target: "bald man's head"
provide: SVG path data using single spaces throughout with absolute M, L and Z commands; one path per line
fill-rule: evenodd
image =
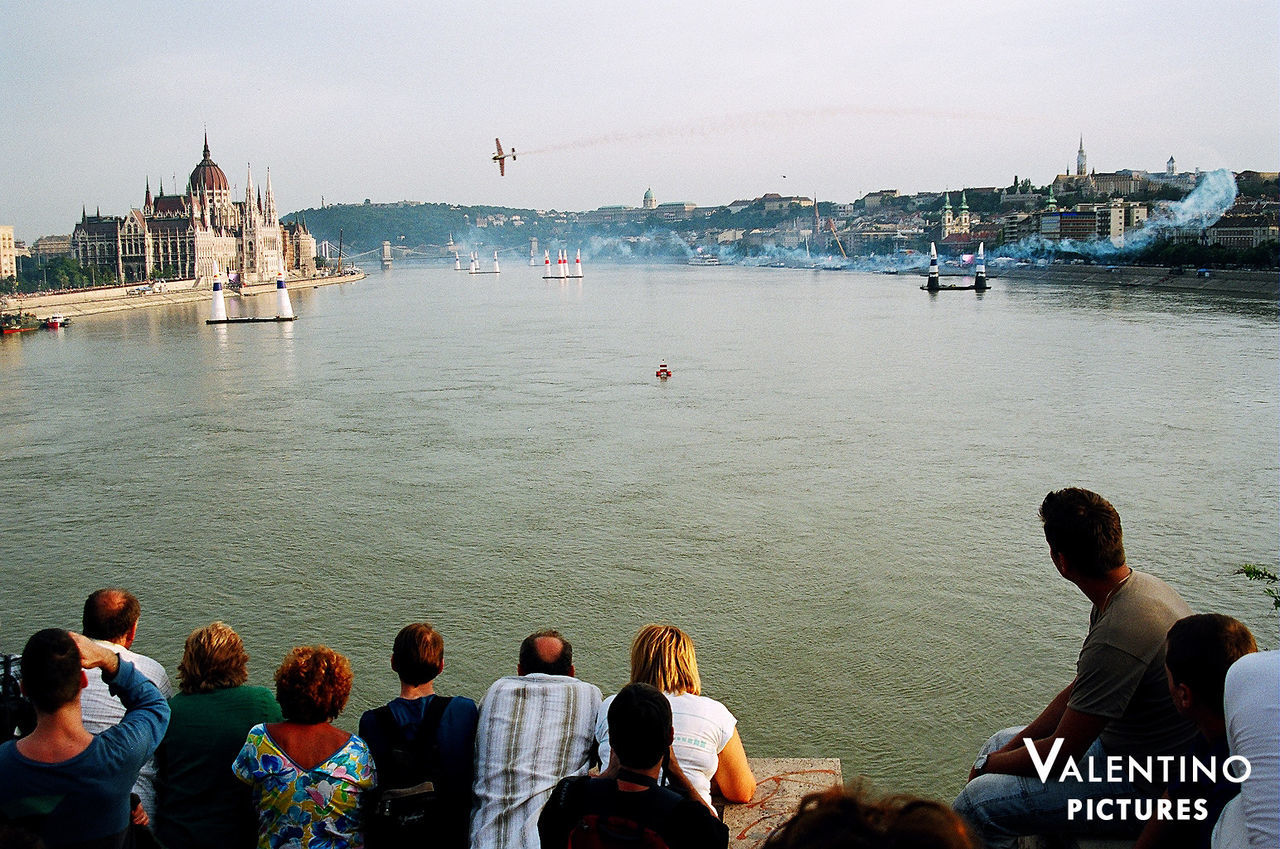
M 117 588 L 105 588 L 93 592 L 85 602 L 83 613 L 83 634 L 92 639 L 105 640 L 124 645 L 131 641 L 139 618 L 140 606 L 138 599 L 129 591 Z
M 571 644 L 557 630 L 545 630 L 530 635 L 522 642 L 519 655 L 518 674 L 523 675 L 538 673 L 569 676 L 574 676 Z

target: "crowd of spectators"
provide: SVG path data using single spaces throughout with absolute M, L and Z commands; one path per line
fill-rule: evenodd
M 571 642 L 555 629 L 533 633 L 520 644 L 515 674 L 495 680 L 480 703 L 434 690 L 445 664 L 443 637 L 425 621 L 405 626 L 394 639 L 390 663 L 400 682 L 399 696 L 360 717 L 357 735 L 332 724 L 346 706 L 354 677 L 347 658 L 325 646 L 296 646 L 274 672 L 275 690 L 247 685 L 249 656 L 237 632 L 219 621 L 195 630 L 186 641 L 174 691 L 163 665 L 135 651 L 141 605 L 126 589 L 110 588 L 94 592 L 84 604 L 83 634 L 50 628 L 31 636 L 18 664 L 5 660 L 34 711 L 35 723 L 13 720 L 0 751 L 0 847 L 103 849 L 122 847 L 308 849 L 408 846 L 489 849 L 596 846 L 727 847 L 729 836 L 714 801 L 749 802 L 758 790 L 734 716 L 722 703 L 703 695 L 693 641 L 675 625 L 645 625 L 634 637 L 629 685 L 606 700 L 597 686 L 577 678 Z M 1000 847 L 1039 832 L 1090 831 L 1137 838 L 1141 849 L 1172 845 L 1220 849 L 1276 845 L 1280 709 L 1276 698 L 1280 653 L 1259 653 L 1249 629 L 1226 615 L 1195 615 L 1168 584 L 1128 567 L 1115 508 L 1095 493 L 1073 488 L 1049 494 L 1040 508 L 1052 563 L 1094 603 L 1075 677 L 1032 723 L 997 733 L 984 745 L 954 806 L 902 795 L 875 799 L 857 784 L 813 794 L 767 838 L 767 847 Z M 1163 780 L 1114 775 L 1104 763 L 1114 756 L 1249 762 L 1249 780 L 1220 771 Z M 1074 819 L 1066 812 L 1117 799 L 1148 801 L 1147 815 Z M 1163 817 L 1149 812 L 1181 802 L 1205 816 Z

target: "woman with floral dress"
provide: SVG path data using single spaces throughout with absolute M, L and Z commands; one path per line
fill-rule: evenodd
M 352 675 L 347 658 L 323 646 L 293 648 L 275 674 L 277 698 L 285 721 L 253 726 L 233 766 L 235 774 L 251 787 L 258 814 L 258 849 L 361 849 L 364 845 L 360 797 L 375 785 L 374 762 L 364 741 L 330 724 L 344 708 L 351 689 Z

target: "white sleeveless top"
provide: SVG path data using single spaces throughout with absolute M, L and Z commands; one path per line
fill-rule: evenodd
M 718 767 L 718 756 L 730 739 L 736 726 L 736 719 L 727 708 L 716 700 L 703 696 L 687 693 L 676 696 L 665 694 L 673 709 L 674 749 L 677 761 L 694 788 L 707 803 L 711 803 L 711 780 Z M 607 713 L 615 696 L 609 696 L 602 704 L 598 713 L 595 732 L 603 769 L 608 767 L 611 750 L 608 733 Z

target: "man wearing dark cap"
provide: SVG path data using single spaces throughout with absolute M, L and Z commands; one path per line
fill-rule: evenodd
M 572 777 L 561 780 L 543 810 L 538 825 L 543 849 L 560 849 L 569 845 L 570 835 L 597 833 L 600 845 L 653 845 L 640 839 L 647 830 L 672 849 L 727 847 L 728 829 L 697 795 L 670 752 L 674 736 L 670 703 L 658 689 L 644 683 L 629 684 L 614 698 L 607 716 L 615 763 L 600 778 Z M 658 786 L 665 772 L 667 786 Z

